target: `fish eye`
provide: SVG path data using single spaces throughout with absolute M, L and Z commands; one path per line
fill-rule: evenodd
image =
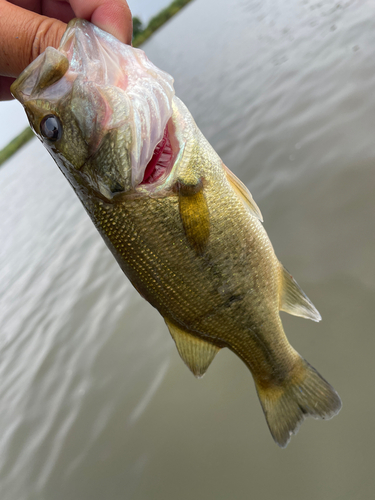
M 62 126 L 60 121 L 58 117 L 54 115 L 50 114 L 45 116 L 42 120 L 40 124 L 40 131 L 42 136 L 46 139 L 51 141 L 55 141 L 61 138 L 62 132 Z

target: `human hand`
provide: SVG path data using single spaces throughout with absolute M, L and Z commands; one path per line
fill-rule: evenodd
M 66 28 L 66 23 L 75 17 L 83 18 L 115 36 L 122 42 L 130 44 L 132 37 L 132 17 L 126 0 L 14 0 L 10 1 L 0 0 L 0 100 L 12 99 L 9 89 L 12 82 L 25 68 L 49 46 L 58 47 L 62 36 Z

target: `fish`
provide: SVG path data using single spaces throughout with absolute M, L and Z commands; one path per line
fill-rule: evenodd
M 27 67 L 12 85 L 11 91 L 24 107 L 32 128 L 73 188 L 94 224 L 123 271 L 135 288 L 163 317 L 183 361 L 196 377 L 202 377 L 219 351 L 226 347 L 240 358 L 250 370 L 271 435 L 279 447 L 285 447 L 306 417 L 328 419 L 339 413 L 342 403 L 336 391 L 289 343 L 283 329 L 279 310 L 318 322 L 320 314 L 292 276 L 279 261 L 262 223 L 262 215 L 247 187 L 228 169 L 197 127 L 188 109 L 175 94 L 172 77 L 152 64 L 143 51 L 124 44 L 87 21 L 75 19 L 69 23 L 58 49 L 50 47 Z

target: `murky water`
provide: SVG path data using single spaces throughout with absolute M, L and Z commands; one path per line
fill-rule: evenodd
M 281 261 L 294 275 L 324 317 L 320 324 L 282 314 L 289 340 L 338 390 L 345 404 L 339 416 L 329 422 L 307 421 L 285 451 L 272 442 L 248 370 L 230 351 L 222 350 L 204 378 L 196 381 L 179 358 L 162 318 L 129 285 L 60 172 L 35 139 L 0 170 L 0 315 L 0 488 L 2 500 L 74 500 L 257 499 L 351 500 L 372 498 L 375 485 L 373 470 L 375 439 L 373 428 L 374 403 L 375 245 L 374 217 L 375 203 L 375 9 L 373 1 L 313 1 L 197 0 L 181 12 L 143 47 L 153 62 L 175 76 L 177 93 L 190 109 L 199 126 L 226 163 L 249 186 L 264 215 L 265 225 Z

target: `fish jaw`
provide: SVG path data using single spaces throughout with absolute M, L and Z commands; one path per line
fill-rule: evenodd
M 143 182 L 145 171 L 159 143 L 163 140 L 168 122 L 172 115 L 172 104 L 174 93 L 172 77 L 154 66 L 142 51 L 121 43 L 117 39 L 86 21 L 75 19 L 69 23 L 58 50 L 50 47 L 25 70 L 11 87 L 12 93 L 24 106 L 32 128 L 54 158 L 58 155 L 64 164 L 68 177 L 81 178 L 82 183 L 110 200 L 116 193 L 132 191 Z M 57 116 L 62 128 L 61 139 L 50 144 L 39 126 L 47 113 Z

